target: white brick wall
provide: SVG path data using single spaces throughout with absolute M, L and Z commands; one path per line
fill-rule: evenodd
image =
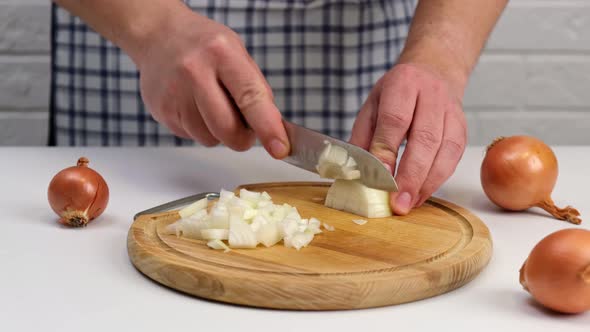
M 0 0 L 0 145 L 43 145 L 47 143 L 48 121 L 48 103 L 50 70 L 49 65 L 50 8 L 48 0 Z
M 590 144 L 590 0 L 512 0 L 491 37 L 470 82 L 465 98 L 465 110 L 469 123 L 470 144 L 486 144 L 496 136 L 522 133 L 535 135 L 552 144 Z M 42 145 L 46 143 L 49 76 L 49 2 L 45 0 L 0 0 L 0 145 Z
M 470 82 L 465 98 L 465 110 L 468 118 L 470 144 L 486 144 L 498 135 L 528 134 L 535 135 L 553 144 L 590 144 L 590 0 L 512 0 L 500 20 L 489 41 Z

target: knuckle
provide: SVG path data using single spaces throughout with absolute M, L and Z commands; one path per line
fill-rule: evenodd
M 386 143 L 380 141 L 377 139 L 372 142 L 370 149 L 370 152 L 383 162 L 389 165 L 391 165 L 395 163 L 397 159 L 398 153 L 398 149 Z
M 246 83 L 238 94 L 235 101 L 237 106 L 241 110 L 246 110 L 250 109 L 268 97 L 266 88 L 261 88 L 258 84 L 250 83 Z
M 446 86 L 441 80 L 437 79 L 432 79 L 430 83 L 430 87 L 431 89 L 434 94 L 441 97 L 444 96 L 444 92 L 446 91 Z
M 412 114 L 405 112 L 399 112 L 391 111 L 389 112 L 380 112 L 377 125 L 381 125 L 387 128 L 404 129 L 408 128 L 412 120 Z
M 193 80 L 198 77 L 197 73 L 199 72 L 199 66 L 198 62 L 200 58 L 191 53 L 183 56 L 179 61 L 177 67 L 177 72 L 181 77 L 185 77 Z
M 439 148 L 442 139 L 431 130 L 425 129 L 415 129 L 411 134 L 410 138 L 423 147 L 429 151 L 435 150 Z
M 220 33 L 211 37 L 206 43 L 204 47 L 205 52 L 211 55 L 215 58 L 219 59 L 223 59 L 232 54 L 233 47 L 234 43 L 231 33 Z
M 414 198 L 419 189 L 420 183 L 418 179 L 420 178 L 421 172 L 418 168 L 414 168 L 410 169 L 407 169 L 404 173 L 399 175 L 397 179 L 398 179 L 398 184 L 403 191 L 408 191 Z
M 465 141 L 459 141 L 451 139 L 444 139 L 441 145 L 441 149 L 445 149 L 444 150 L 448 156 L 454 160 L 459 160 L 462 155 L 464 151 L 465 145 Z
M 237 151 L 244 151 L 249 149 L 252 145 L 251 139 L 246 135 L 244 135 L 240 124 L 233 121 L 229 121 L 225 118 L 215 117 L 213 120 L 213 124 L 211 129 L 214 135 L 219 139 L 227 146 L 231 149 Z
M 401 78 L 413 78 L 415 77 L 417 73 L 416 69 L 413 65 L 409 64 L 400 64 L 396 66 L 396 69 Z

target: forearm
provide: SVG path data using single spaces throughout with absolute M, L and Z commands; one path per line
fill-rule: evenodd
M 144 52 L 148 41 L 153 37 L 179 15 L 187 10 L 186 6 L 179 0 L 91 0 L 54 0 L 54 2 L 80 18 L 100 34 L 120 47 L 136 61 L 140 54 Z
M 405 46 L 398 63 L 419 63 L 431 67 L 440 74 L 451 80 L 454 89 L 462 95 L 469 76 L 491 31 L 503 10 L 508 0 L 421 0 L 418 4 Z

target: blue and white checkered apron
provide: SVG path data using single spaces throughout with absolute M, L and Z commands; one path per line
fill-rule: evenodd
M 196 11 L 230 27 L 241 35 L 249 52 L 260 67 L 272 88 L 277 105 L 286 119 L 332 136 L 347 140 L 357 113 L 373 85 L 395 62 L 405 40 L 416 0 L 285 0 L 281 1 L 261 0 L 188 0 L 184 2 Z M 139 91 L 139 76 L 133 63 L 121 50 L 86 26 L 80 19 L 54 5 L 52 19 L 52 73 L 50 139 L 50 145 L 151 146 L 158 145 L 188 145 L 194 143 L 174 136 L 163 126 L 154 121 L 142 102 Z

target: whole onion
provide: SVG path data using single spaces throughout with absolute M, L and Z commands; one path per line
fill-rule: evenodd
M 590 231 L 582 229 L 565 229 L 551 234 L 540 241 L 534 248 L 520 270 L 520 284 L 542 305 L 553 310 L 565 313 L 578 313 L 590 310 Z
M 481 184 L 486 195 L 495 204 L 507 210 L 520 211 L 533 207 L 540 207 L 556 218 L 576 224 L 581 224 L 580 212 L 572 207 L 558 208 L 554 203 L 551 197 L 558 175 L 558 162 L 551 148 L 539 139 L 529 136 L 499 137 L 489 146 L 481 166 Z
M 69 167 L 61 171 L 54 176 L 49 185 L 48 192 L 48 197 L 49 203 L 54 212 L 60 217 L 60 222 L 65 225 L 75 227 L 86 226 L 89 222 L 102 214 L 107 207 L 109 196 L 109 189 L 106 182 L 101 175 L 94 170 L 88 167 L 89 160 L 82 156 L 78 161 L 76 166 Z

